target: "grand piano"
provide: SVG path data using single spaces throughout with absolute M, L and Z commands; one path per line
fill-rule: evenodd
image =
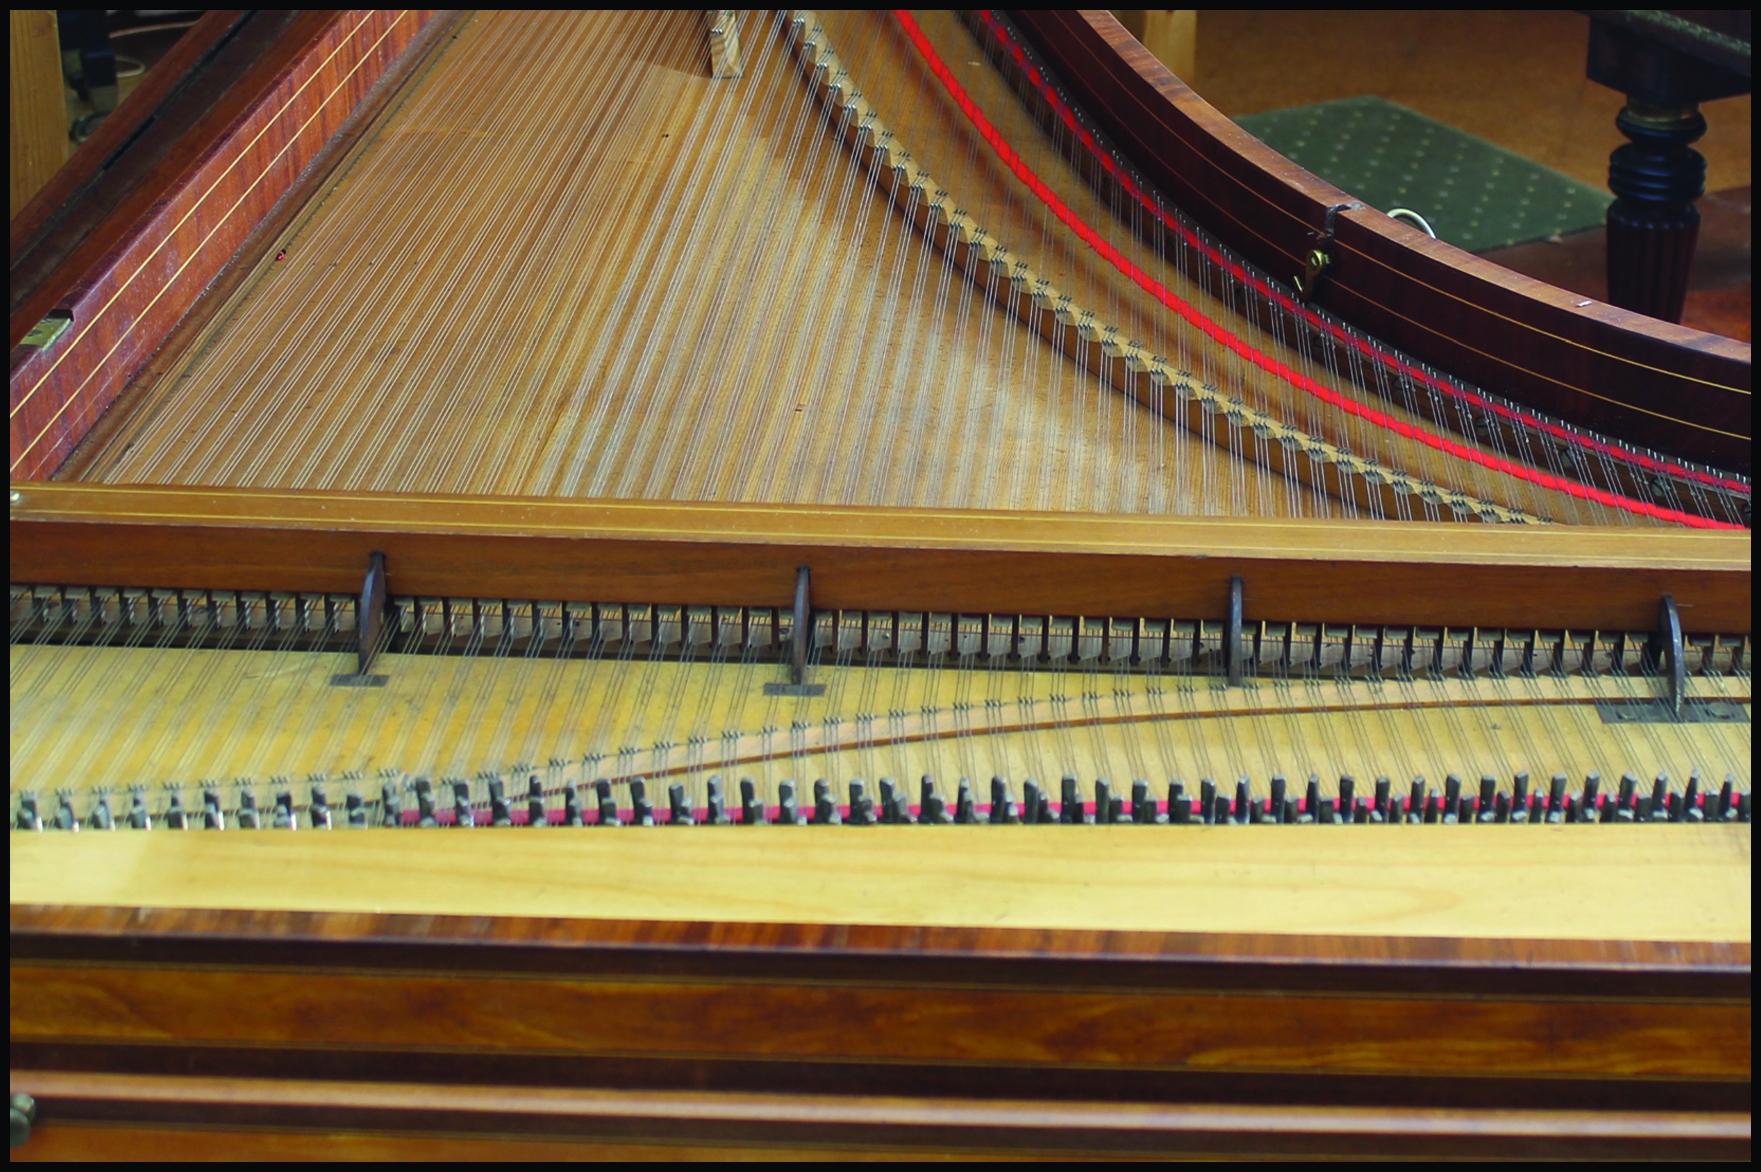
M 1554 290 L 1430 239 L 1297 169 L 1215 113 L 1105 14 L 210 12 L 12 226 L 11 1072 L 14 1158 L 1056 1156 L 1746 1157 L 1749 1149 L 1749 347 Z

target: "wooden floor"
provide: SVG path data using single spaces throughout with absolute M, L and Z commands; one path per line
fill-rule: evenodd
M 1708 194 L 1696 203 L 1702 219 L 1682 321 L 1684 325 L 1748 342 L 1752 336 L 1751 237 L 1751 187 L 1746 186 Z M 1515 246 L 1486 254 L 1488 258 L 1517 271 L 1599 300 L 1606 299 L 1606 233 L 1601 227 L 1553 240 Z

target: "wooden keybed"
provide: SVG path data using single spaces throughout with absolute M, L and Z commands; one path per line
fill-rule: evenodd
M 1239 828 L 1229 826 L 730 828 L 436 832 L 13 835 L 13 1085 L 42 1103 L 31 1155 L 202 1151 L 217 1127 L 235 1151 L 420 1155 L 426 1136 L 472 1137 L 486 1154 L 932 1151 L 1146 1154 L 1742 1155 L 1748 1147 L 1748 825 Z M 1251 619 L 1364 625 L 1649 632 L 1668 594 L 1689 633 L 1748 640 L 1748 532 L 1210 519 L 97 485 L 42 481 L 85 437 L 56 423 L 20 463 L 37 405 L 14 413 L 13 583 L 358 594 L 369 553 L 386 553 L 393 594 L 788 608 L 798 565 L 811 565 L 816 610 L 1131 616 L 1225 622 L 1236 576 Z M 56 362 L 89 399 L 60 418 L 94 417 L 141 377 L 164 339 L 184 346 L 346 156 L 351 143 L 457 26 L 449 16 L 306 14 L 274 32 L 214 13 L 191 35 L 233 73 L 168 148 L 173 160 L 14 297 L 14 341 L 54 306 L 93 327 L 73 349 L 15 347 L 14 388 Z M 1550 322 L 1563 296 L 1415 242 L 1414 234 L 1347 210 L 1329 304 L 1424 354 L 1422 340 L 1375 313 L 1411 281 L 1482 299 L 1504 322 Z M 1747 349 L 1599 307 L 1584 325 L 1541 329 L 1564 348 L 1463 331 L 1444 343 L 1558 380 L 1584 344 L 1669 377 L 1747 385 Z M 1023 16 L 1041 52 L 1118 50 L 1096 70 L 1059 62 L 1092 102 L 1169 87 L 1108 18 Z M 235 209 L 144 302 L 116 274 L 189 224 L 205 199 Z M 284 153 L 241 192 L 213 179 L 270 140 Z M 1365 300 L 1353 257 L 1381 251 L 1389 283 Z M 1681 444 L 1681 453 L 1747 469 L 1742 450 Z M 1287 254 L 1230 241 L 1278 275 Z M 1310 199 L 1313 177 L 1288 176 L 1292 200 Z

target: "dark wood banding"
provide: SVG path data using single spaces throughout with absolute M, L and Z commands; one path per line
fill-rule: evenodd
M 1745 473 L 1750 469 L 1750 345 L 1596 303 L 1497 266 L 1366 208 L 1338 212 L 1333 260 L 1321 282 L 1318 304 L 1394 345 L 1456 376 L 1575 423 L 1638 445 Z M 1035 10 L 1011 14 L 1076 98 L 1145 174 L 1204 227 L 1282 283 L 1299 272 L 1329 209 L 1353 198 L 1284 158 L 1224 117 L 1168 71 L 1108 13 Z
M 1098 1124 L 1129 1150 L 1200 1150 L 1178 1120 L 1206 1108 L 1268 1120 L 1264 1147 L 1240 1138 L 1239 1152 L 1284 1150 L 1292 1112 L 1339 1138 L 1375 1111 L 1404 1113 L 1405 1127 L 1373 1126 L 1334 1154 L 1399 1148 L 1403 1132 L 1497 1134 L 1504 1152 L 1589 1151 L 1586 1128 L 1631 1155 L 1655 1112 L 1676 1112 L 1674 1138 L 1744 1142 L 1730 1127 L 1746 1108 L 1749 1037 L 1748 944 L 1214 934 L 395 915 L 14 905 L 11 911 L 13 1084 L 42 1098 L 45 1117 L 62 1127 L 192 1123 L 347 1132 L 425 1131 L 595 1137 L 610 1119 L 671 1120 L 671 1139 L 748 1143 L 784 1134 L 730 1126 L 736 1117 L 804 1127 L 834 1119 L 845 1144 L 963 1145 L 976 1134 L 945 1131 L 1026 1098 L 1039 1103 L 1040 1129 L 1016 1128 L 1005 1150 L 1093 1145 Z M 1166 1113 L 1150 1135 L 1082 1115 L 1105 1103 Z M 730 1092 L 778 1098 L 733 1111 Z
M 548 1090 L 461 1085 L 437 1087 L 402 1081 L 318 1081 L 284 1077 L 247 1080 L 15 1070 L 13 1089 L 35 1088 L 44 1122 L 18 1158 L 264 1157 L 275 1158 L 786 1158 L 848 1159 L 853 1148 L 908 1158 L 1007 1156 L 1048 1158 L 1190 1156 L 1356 1157 L 1747 1158 L 1749 1129 L 1742 1113 L 1652 1111 L 1616 1117 L 1592 1111 L 1525 1109 L 1448 1113 L 1407 1106 L 1350 1109 L 1174 1103 L 1053 1102 L 1032 1098 L 794 1095 L 582 1088 Z

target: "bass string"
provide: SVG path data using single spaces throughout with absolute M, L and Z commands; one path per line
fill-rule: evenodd
M 577 264 L 565 264 L 556 305 L 554 334 L 561 357 L 553 380 L 552 415 L 530 430 L 522 458 L 526 462 L 528 491 L 541 495 L 573 495 L 611 403 L 599 379 L 618 333 L 605 323 L 623 322 L 634 289 L 631 259 L 649 255 L 661 227 L 655 217 L 629 214 L 610 217 L 582 216 L 576 234 L 582 258 Z M 643 113 L 654 109 L 656 100 L 647 84 L 651 74 L 640 64 L 658 51 L 644 41 L 618 59 L 621 71 L 610 100 L 588 112 L 588 153 L 579 170 L 584 182 L 583 205 L 635 206 L 654 202 L 627 163 L 652 147 Z M 625 272 L 607 303 L 600 286 L 603 273 Z M 657 39 L 666 18 L 659 17 L 652 31 Z
M 323 412 L 324 431 L 301 444 L 306 459 L 294 472 L 294 483 L 311 484 L 315 478 L 342 475 L 359 484 L 362 471 L 373 470 L 364 483 L 376 488 L 392 484 L 448 485 L 431 464 L 449 429 L 460 425 L 456 404 L 467 389 L 477 390 L 468 347 L 472 324 L 482 328 L 473 296 L 479 290 L 505 289 L 516 250 L 507 247 L 511 217 L 488 214 L 507 194 L 510 169 L 542 173 L 543 159 L 526 159 L 522 168 L 509 166 L 510 138 L 476 133 L 465 148 L 453 147 L 423 179 L 433 188 L 462 195 L 400 231 L 394 228 L 384 244 L 370 243 L 347 263 L 392 274 L 387 304 L 398 306 L 395 338 L 385 338 L 379 323 L 366 316 L 356 319 L 354 343 L 339 350 L 376 357 L 363 414 Z M 504 112 L 512 126 L 528 126 L 543 115 L 543 99 L 531 91 L 509 97 Z M 539 54 L 538 65 L 556 68 L 576 46 L 560 37 Z M 479 107 L 462 100 L 447 112 L 466 126 L 477 125 Z M 379 206 L 361 199 L 358 213 L 384 225 Z M 464 186 L 464 177 L 501 176 L 500 181 Z M 383 359 L 371 348 L 389 344 L 389 356 Z M 397 162 L 393 154 L 380 160 L 387 168 Z M 422 420 L 419 426 L 396 425 L 406 420 Z
M 764 87 L 741 80 L 732 90 L 711 81 L 684 137 L 688 144 L 714 144 L 713 149 L 694 149 L 691 172 L 684 178 L 675 213 L 676 227 L 654 262 L 651 280 L 659 283 L 646 336 L 626 381 L 644 392 L 627 399 L 641 409 L 621 418 L 635 421 L 628 433 L 614 432 L 613 448 L 622 454 L 615 478 L 602 474 L 593 481 L 590 495 L 633 496 L 644 474 L 669 486 L 676 481 L 677 444 L 697 438 L 684 426 L 696 412 L 688 400 L 701 380 L 692 376 L 706 325 L 713 325 L 715 302 L 733 287 L 734 271 L 723 250 L 725 241 L 740 241 L 762 197 L 761 183 L 730 180 L 746 174 L 762 153 L 751 148 L 754 101 Z M 678 279 L 681 273 L 706 263 L 718 276 L 708 281 Z

